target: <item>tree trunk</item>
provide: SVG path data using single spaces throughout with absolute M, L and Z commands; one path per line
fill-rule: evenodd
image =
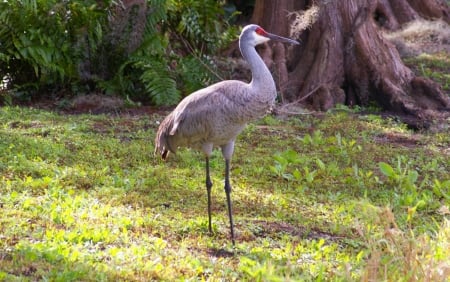
M 299 36 L 302 44 L 294 48 L 280 44 L 271 47 L 273 53 L 263 49 L 262 56 L 275 71 L 283 102 L 309 102 L 315 109 L 327 110 L 339 103 L 350 105 L 367 105 L 374 100 L 386 110 L 391 111 L 400 116 L 408 116 L 421 119 L 432 119 L 439 113 L 448 112 L 450 108 L 450 99 L 437 84 L 427 79 L 415 76 L 413 72 L 403 64 L 395 47 L 381 35 L 380 26 L 387 29 L 397 29 L 404 23 L 423 16 L 430 18 L 440 17 L 448 21 L 448 7 L 440 0 L 378 0 L 306 1 L 286 0 L 279 1 L 257 0 L 252 21 L 263 26 L 269 31 L 285 35 L 289 33 L 288 23 L 294 17 L 287 11 L 305 10 L 317 2 L 318 10 L 315 22 Z M 429 11 L 423 7 L 429 7 Z
M 377 0 L 377 5 L 375 11 L 375 18 L 380 26 L 390 30 L 397 30 L 401 25 L 416 19 L 421 18 L 430 20 L 441 19 L 449 24 L 450 24 L 450 15 L 448 6 L 445 2 L 445 0 Z
M 431 19 L 429 20 L 437 19 L 441 18 L 449 24 L 450 24 L 450 13 L 448 5 L 445 0 L 430 0 L 426 1 L 422 0 L 408 0 L 408 2 L 415 11 L 417 11 L 420 16 L 426 19 Z

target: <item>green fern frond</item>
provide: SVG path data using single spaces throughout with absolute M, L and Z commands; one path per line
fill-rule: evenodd
M 154 104 L 158 106 L 167 105 L 173 105 L 177 103 L 180 99 L 180 93 L 176 87 L 176 82 L 172 78 L 161 76 L 157 73 L 152 73 L 147 83 L 146 88 L 150 95 L 150 97 Z M 147 76 L 147 71 L 141 78 L 145 80 Z
M 169 4 L 168 4 L 166 0 L 149 0 L 147 4 L 150 8 L 149 15 L 147 18 L 147 26 L 148 30 L 147 31 L 153 32 L 158 29 L 157 28 L 157 24 L 167 19 L 167 9 Z
M 191 56 L 186 56 L 188 57 L 181 58 L 179 62 L 179 73 L 183 84 L 183 88 L 187 93 L 191 93 L 197 90 L 213 83 L 215 79 L 213 75 L 210 70 L 215 68 L 207 59 L 207 57 L 199 58 Z
M 153 61 L 151 65 L 147 64 L 144 64 L 140 66 L 144 71 L 140 77 L 141 82 L 143 83 L 147 93 L 154 104 L 159 106 L 164 105 L 171 105 L 175 104 L 179 101 L 181 97 L 180 93 L 177 88 L 176 81 L 171 77 L 169 72 L 167 66 L 162 63 L 163 62 Z
M 212 83 L 216 78 L 216 68 L 208 57 L 236 37 L 234 30 L 229 28 L 224 21 L 223 1 L 209 0 L 146 0 L 137 5 L 131 3 L 126 12 L 120 13 L 126 5 L 122 1 L 110 0 L 100 1 L 92 0 L 70 1 L 46 0 L 23 0 L 19 1 L 0 1 L 0 76 L 9 78 L 8 87 L 18 89 L 24 93 L 29 89 L 32 94 L 41 90 L 60 89 L 61 85 L 70 89 L 67 93 L 71 91 L 101 91 L 159 105 L 168 105 L 178 103 L 183 93 L 189 93 Z

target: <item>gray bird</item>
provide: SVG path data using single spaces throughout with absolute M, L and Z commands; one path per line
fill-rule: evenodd
M 233 153 L 236 138 L 248 123 L 264 116 L 274 104 L 277 95 L 275 83 L 269 70 L 255 49 L 256 45 L 272 40 L 295 44 L 300 44 L 296 41 L 269 33 L 259 26 L 252 24 L 243 28 L 239 38 L 239 45 L 242 55 L 251 67 L 252 79 L 250 83 L 234 80 L 223 81 L 197 91 L 184 98 L 173 111 L 162 121 L 157 132 L 155 142 L 155 154 L 159 153 L 164 160 L 170 152 L 175 153 L 178 147 L 190 147 L 201 151 L 205 154 L 206 168 L 206 185 L 207 191 L 209 232 L 212 233 L 211 224 L 211 191 L 212 183 L 210 177 L 209 160 L 214 147 L 220 147 L 225 161 L 225 188 L 230 226 L 231 238 L 233 245 L 235 244 L 234 231 L 230 194 L 231 190 L 230 179 L 230 163 Z

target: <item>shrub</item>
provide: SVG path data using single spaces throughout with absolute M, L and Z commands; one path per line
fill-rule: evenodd
M 7 77 L 7 86 L 31 94 L 46 88 L 60 88 L 81 80 L 80 72 L 78 68 L 85 57 L 94 53 L 101 43 L 104 35 L 103 28 L 107 21 L 107 14 L 104 9 L 96 6 L 94 1 L 88 1 L 25 0 L 27 1 L 4 1 L 0 3 L 0 74 L 2 78 Z
M 211 55 L 236 37 L 236 29 L 229 28 L 223 18 L 223 9 L 218 1 L 208 0 L 197 1 L 165 0 L 141 0 L 121 2 L 109 0 L 100 2 L 91 0 L 76 1 L 36 0 L 0 2 L 0 75 L 4 82 L 1 87 L 12 90 L 16 98 L 20 94 L 27 98 L 54 93 L 69 95 L 96 91 L 131 98 L 159 105 L 175 104 L 180 99 L 183 93 L 189 93 L 212 82 L 216 78 L 213 74 L 215 68 L 211 61 Z

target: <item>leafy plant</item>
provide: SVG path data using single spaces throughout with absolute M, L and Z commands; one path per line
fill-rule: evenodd
M 77 69 L 87 53 L 95 52 L 102 40 L 108 15 L 95 5 L 96 1 L 54 1 L 28 0 L 26 1 L 5 1 L 0 4 L 0 55 L 1 66 L 0 71 L 0 76 L 8 78 L 8 85 L 26 92 L 32 93 L 48 86 L 63 85 L 79 81 L 81 77 Z M 107 1 L 104 5 L 108 6 L 112 3 Z
M 293 168 L 291 167 L 305 162 L 300 156 L 297 152 L 291 149 L 289 149 L 274 155 L 275 164 L 274 166 L 270 166 L 270 170 L 278 176 L 283 178 L 287 180 L 292 180 L 295 176 L 299 176 L 299 171 L 296 167 L 292 175 L 289 171 Z
M 100 91 L 110 95 L 116 95 L 160 105 L 168 105 L 177 103 L 183 94 L 188 94 L 214 81 L 217 77 L 217 69 L 212 62 L 211 55 L 236 38 L 236 28 L 229 27 L 221 16 L 224 12 L 221 3 L 213 0 L 191 1 L 172 1 L 156 0 L 121 3 L 114 1 L 99 2 L 91 0 L 75 1 L 58 1 L 28 0 L 26 1 L 8 1 L 0 3 L 0 55 L 0 76 L 4 81 L 1 87 L 13 90 L 13 97 L 29 98 L 33 95 L 48 95 L 48 93 L 67 95 Z
M 433 185 L 433 191 L 435 195 L 441 198 L 443 198 L 447 201 L 450 201 L 450 180 L 440 181 L 437 179 L 435 179 Z
M 281 178 L 289 182 L 294 181 L 299 184 L 303 182 L 309 184 L 313 182 L 315 178 L 319 171 L 315 169 L 310 169 L 311 161 L 302 156 L 297 152 L 291 149 L 289 149 L 274 155 L 275 165 L 270 166 L 270 170 L 276 175 Z M 315 162 L 319 168 L 319 170 L 325 170 L 325 165 L 320 159 L 316 159 Z M 305 187 L 299 186 L 303 189 Z
M 176 104 L 182 96 L 193 92 L 215 81 L 217 68 L 212 62 L 210 55 L 236 38 L 236 29 L 226 26 L 223 21 L 217 21 L 217 17 L 209 17 L 213 14 L 217 16 L 223 13 L 220 3 L 211 0 L 195 1 L 168 1 L 154 0 L 149 4 L 154 12 L 147 18 L 146 31 L 142 40 L 142 44 L 122 63 L 113 79 L 102 83 L 102 88 L 109 93 L 121 93 L 125 96 L 142 101 L 150 101 L 156 105 L 169 105 Z M 180 49 L 184 50 L 184 54 L 180 54 Z M 169 45 L 169 39 L 173 42 Z
M 200 58 L 192 56 L 188 56 L 180 58 L 178 66 L 179 73 L 180 79 L 180 84 L 183 90 L 187 93 L 191 93 L 207 85 L 209 85 L 217 79 L 213 74 L 217 69 L 217 67 L 214 63 L 211 57 L 205 55 Z
M 321 116 L 283 117 L 272 116 L 262 120 L 267 124 L 251 124 L 240 137 L 233 161 L 233 200 L 238 238 L 235 248 L 231 247 L 223 186 L 223 163 L 220 151 L 214 151 L 211 161 L 213 223 L 213 235 L 208 234 L 207 204 L 204 186 L 204 165 L 202 155 L 188 149 L 182 150 L 164 163 L 151 155 L 154 135 L 163 115 L 143 113 L 139 115 L 64 115 L 38 109 L 0 106 L 0 280 L 11 281 L 43 280 L 54 281 L 176 281 L 180 280 L 239 281 L 391 281 L 446 281 L 450 254 L 449 195 L 449 164 L 446 152 L 449 137 L 435 138 L 447 132 L 409 132 L 401 125 L 380 119 L 366 120 L 355 115 L 330 112 Z M 405 138 L 413 137 L 419 141 L 414 148 L 403 146 L 394 140 L 379 140 L 382 132 Z M 303 137 L 310 129 L 311 123 L 321 132 L 313 143 L 304 144 Z M 271 171 L 279 163 L 281 170 Z M 417 199 L 408 203 L 411 194 Z
M 135 65 L 137 68 L 141 68 L 143 72 L 140 78 L 144 85 L 145 90 L 149 95 L 152 101 L 157 105 L 168 105 L 173 104 L 179 101 L 181 95 L 177 89 L 176 81 L 170 77 L 170 71 L 167 67 L 163 62 L 159 62 L 153 61 L 152 65 L 139 63 Z
M 422 188 L 428 180 L 426 176 L 421 183 L 418 183 L 419 179 L 419 174 L 415 169 L 411 169 L 409 164 L 404 157 L 399 156 L 397 159 L 397 165 L 394 167 L 384 162 L 379 162 L 379 169 L 388 179 L 390 184 L 393 184 L 397 192 L 395 197 L 399 205 L 409 207 L 413 207 L 413 209 L 422 209 L 430 206 L 431 205 L 435 206 L 437 203 L 435 200 L 435 196 L 432 190 L 424 189 Z M 434 189 L 438 196 L 443 196 L 437 189 Z
M 174 32 L 177 36 L 179 47 L 185 50 L 189 53 L 193 53 L 198 56 L 205 54 L 212 54 L 230 42 L 230 40 L 234 40 L 236 29 L 228 29 L 228 33 L 224 27 L 225 20 L 224 17 L 224 10 L 218 1 L 204 0 L 171 0 L 168 6 L 168 18 L 167 27 Z
M 301 141 L 302 141 L 304 145 L 316 147 L 322 145 L 325 141 L 323 138 L 323 132 L 319 130 L 315 130 L 312 136 L 309 134 L 305 134 Z

